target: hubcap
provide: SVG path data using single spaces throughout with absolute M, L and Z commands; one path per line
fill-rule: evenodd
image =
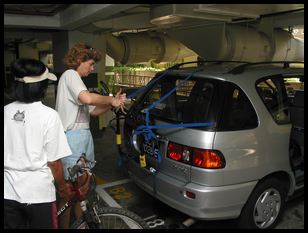
M 266 228 L 270 226 L 277 218 L 279 214 L 281 206 L 281 196 L 279 192 L 275 189 L 274 188 L 270 188 L 270 189 L 265 190 L 260 196 L 257 201 L 254 208 L 254 212 L 253 214 L 255 224 L 260 228 Z

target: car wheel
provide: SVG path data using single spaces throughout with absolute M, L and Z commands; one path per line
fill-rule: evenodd
M 238 220 L 238 226 L 241 228 L 269 229 L 274 228 L 283 212 L 285 203 L 286 195 L 286 188 L 283 182 L 275 178 L 271 178 L 263 181 L 257 185 L 244 207 Z

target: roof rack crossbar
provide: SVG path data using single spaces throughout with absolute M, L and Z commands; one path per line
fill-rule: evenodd
M 289 68 L 290 66 L 290 64 L 304 64 L 304 62 L 300 61 L 269 61 L 267 62 L 263 62 L 247 63 L 236 67 L 229 71 L 228 73 L 235 74 L 239 74 L 243 72 L 247 66 L 257 65 L 266 64 L 282 64 L 283 66 L 283 68 Z
M 195 63 L 199 66 L 204 65 L 206 63 L 215 63 L 219 64 L 226 63 L 245 63 L 242 65 L 249 64 L 249 62 L 242 61 L 238 61 L 222 60 L 198 60 L 196 61 L 186 62 L 177 64 L 169 68 L 170 69 L 178 69 L 182 66 L 188 64 L 193 64 Z

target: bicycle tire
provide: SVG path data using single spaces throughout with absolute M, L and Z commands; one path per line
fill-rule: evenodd
M 126 209 L 121 208 L 109 207 L 99 207 L 97 211 L 97 215 L 98 215 L 101 222 L 101 223 L 98 224 L 99 229 L 149 229 L 148 225 L 141 217 L 134 213 Z M 82 217 L 73 223 L 71 228 L 74 229 L 90 229 L 90 228 L 86 222 Z

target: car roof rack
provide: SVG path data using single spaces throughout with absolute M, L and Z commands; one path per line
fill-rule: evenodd
M 255 65 L 270 64 L 279 64 L 283 65 L 283 68 L 289 68 L 290 66 L 290 64 L 304 64 L 304 62 L 298 61 L 270 61 L 268 62 L 263 62 L 247 63 L 236 67 L 229 71 L 228 73 L 233 74 L 240 74 L 244 71 L 246 67 Z
M 238 61 L 222 60 L 198 60 L 196 61 L 186 62 L 177 64 L 167 69 L 178 69 L 182 66 L 188 64 L 194 64 L 194 63 L 198 65 L 196 66 L 201 66 L 206 64 L 207 63 L 221 64 L 224 63 L 245 63 L 241 65 L 249 64 L 249 62 L 242 61 Z

